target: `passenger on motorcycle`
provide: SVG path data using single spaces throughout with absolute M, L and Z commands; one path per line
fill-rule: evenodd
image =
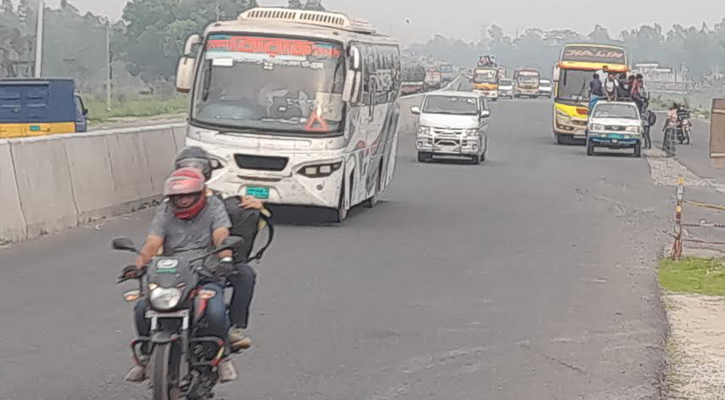
M 223 202 L 232 224 L 231 234 L 245 239 L 245 248 L 235 252 L 234 261 L 234 273 L 228 277 L 228 281 L 234 287 L 229 313 L 232 326 L 229 331 L 228 339 L 233 351 L 251 347 L 251 339 L 244 333 L 248 326 L 249 314 L 256 281 L 256 273 L 247 263 L 249 259 L 255 237 L 259 227 L 271 215 L 264 207 L 262 201 L 251 196 L 233 196 L 225 198 L 221 194 L 207 189 L 207 195 Z M 207 152 L 199 147 L 189 147 L 184 149 L 176 156 L 175 168 L 189 167 L 196 168 L 202 172 L 206 181 L 212 178 L 212 161 Z
M 158 208 L 152 221 L 146 241 L 136 261 L 137 270 L 142 270 L 157 255 L 185 257 L 190 259 L 204 255 L 211 251 L 230 235 L 231 222 L 222 201 L 215 197 L 207 197 L 204 175 L 198 170 L 193 168 L 182 168 L 173 172 L 165 182 L 164 193 L 165 200 Z M 207 325 L 207 335 L 226 338 L 229 327 L 229 322 L 226 313 L 222 286 L 216 282 L 204 282 L 204 288 L 218 293 L 208 301 L 206 311 Z M 208 263 L 207 268 L 220 278 L 228 276 L 234 269 L 231 251 L 224 251 L 219 253 L 217 262 Z M 149 307 L 146 299 L 142 299 L 135 306 L 135 320 L 138 336 L 148 336 L 151 328 L 149 320 L 144 316 Z M 218 366 L 219 382 L 228 382 L 236 379 L 237 375 L 236 368 L 227 356 Z M 144 365 L 134 365 L 124 379 L 133 382 L 140 382 L 146 379 L 145 362 Z M 149 359 L 147 355 L 141 358 Z

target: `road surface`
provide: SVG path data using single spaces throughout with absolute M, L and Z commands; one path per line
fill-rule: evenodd
M 236 359 L 241 379 L 218 389 L 219 398 L 249 400 L 318 399 L 391 400 L 420 399 L 573 400 L 656 399 L 663 363 L 665 325 L 654 272 L 655 257 L 670 221 L 672 189 L 653 186 L 645 160 L 613 155 L 586 157 L 583 146 L 556 146 L 550 128 L 551 103 L 546 100 L 503 101 L 493 106 L 487 163 L 477 166 L 458 163 L 417 164 L 411 123 L 401 137 L 395 181 L 375 210 L 355 209 L 343 225 L 281 225 L 276 242 L 260 267 L 252 322 L 253 348 Z M 130 363 L 126 346 L 132 337 L 131 307 L 121 300 L 122 288 L 113 284 L 120 268 L 133 257 L 109 251 L 109 239 L 122 235 L 142 240 L 151 214 L 145 212 L 0 249 L 3 276 L 0 282 L 0 398 L 25 400 L 148 399 L 147 389 L 121 381 Z

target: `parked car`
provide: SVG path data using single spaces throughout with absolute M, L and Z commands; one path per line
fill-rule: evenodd
M 419 116 L 419 120 L 416 144 L 419 162 L 431 161 L 436 156 L 448 156 L 465 157 L 469 159 L 475 164 L 479 164 L 485 160 L 487 149 L 487 140 L 488 120 L 491 114 L 487 106 L 486 100 L 481 94 L 470 92 L 442 91 L 425 95 L 420 107 L 412 107 L 412 113 Z

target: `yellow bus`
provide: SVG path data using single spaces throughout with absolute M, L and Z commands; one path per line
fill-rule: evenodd
M 568 44 L 563 47 L 559 61 L 554 69 L 554 100 L 552 124 L 557 143 L 564 144 L 580 140 L 585 140 L 588 111 L 589 95 L 589 83 L 596 72 L 604 73 L 609 72 L 619 73 L 628 71 L 627 56 L 625 49 L 620 46 L 593 44 Z M 603 81 L 605 76 L 600 76 Z

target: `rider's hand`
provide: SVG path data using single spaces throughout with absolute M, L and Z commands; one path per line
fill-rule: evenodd
M 215 271 L 214 271 L 217 276 L 228 276 L 232 274 L 234 270 L 233 259 L 230 257 L 226 257 L 221 259 Z
M 145 267 L 138 268 L 134 265 L 129 265 L 123 269 L 121 276 L 120 275 L 119 280 L 138 279 L 142 277 L 145 273 Z
M 138 269 L 142 269 L 145 265 L 143 257 L 140 255 L 136 258 L 135 265 Z
M 251 196 L 243 196 L 241 200 L 240 206 L 241 208 L 249 210 L 249 209 L 262 210 L 264 207 L 263 202 L 255 197 Z

